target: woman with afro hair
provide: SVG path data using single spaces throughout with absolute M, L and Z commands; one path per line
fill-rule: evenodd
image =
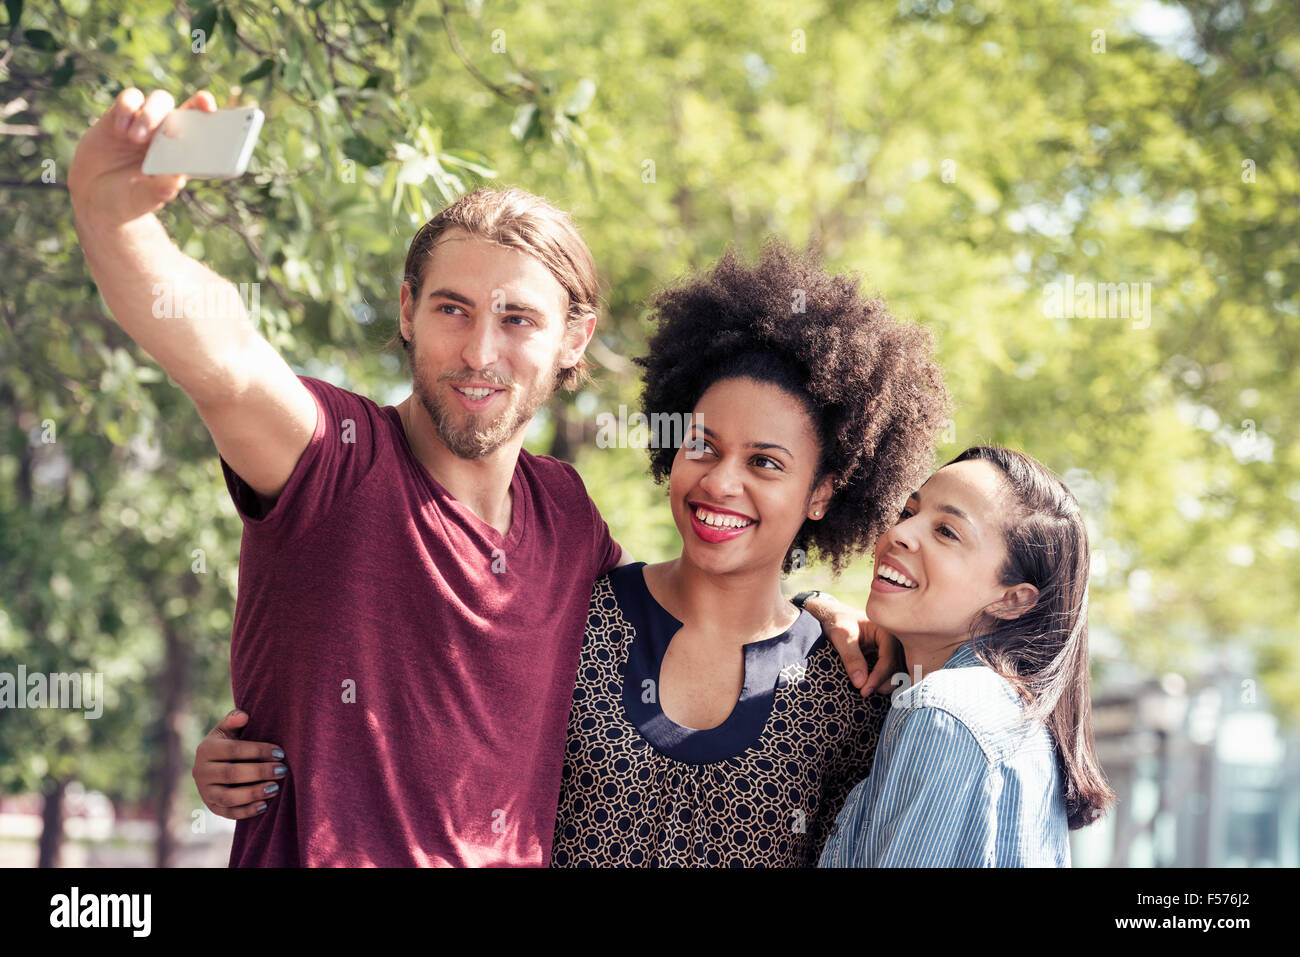
M 948 399 L 927 332 L 894 319 L 883 301 L 862 295 L 853 277 L 828 275 L 817 261 L 772 241 L 752 267 L 729 253 L 708 273 L 660 293 L 653 302 L 657 325 L 644 360 L 643 409 L 649 422 L 686 422 L 679 436 L 652 443 L 650 469 L 657 482 L 667 480 L 670 509 L 682 539 L 681 555 L 669 562 L 620 566 L 595 583 L 573 698 L 552 860 L 553 866 L 814 866 L 849 791 L 868 774 L 890 699 L 858 692 L 816 619 L 781 594 L 782 574 L 808 560 L 826 560 L 835 572 L 871 548 L 933 465 L 934 442 L 947 417 Z

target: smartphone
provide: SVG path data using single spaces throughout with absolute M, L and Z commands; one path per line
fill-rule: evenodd
M 142 172 L 148 175 L 184 175 L 197 178 L 232 178 L 240 176 L 245 172 L 264 119 L 261 109 L 250 107 L 209 112 L 194 109 L 174 110 L 166 117 L 152 139 L 142 165 Z

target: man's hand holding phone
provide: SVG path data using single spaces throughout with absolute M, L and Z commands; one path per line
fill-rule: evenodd
M 157 362 L 194 403 L 225 462 L 257 492 L 272 499 L 280 493 L 315 432 L 316 402 L 290 367 L 258 331 L 234 284 L 178 248 L 154 213 L 173 200 L 192 176 L 233 175 L 248 154 L 261 114 L 251 110 L 219 111 L 211 92 L 196 92 L 174 112 L 172 95 L 158 90 L 147 96 L 129 87 L 82 137 L 69 170 L 68 183 L 79 241 L 98 290 L 121 328 Z M 142 167 L 152 154 L 148 168 L 167 171 L 167 175 L 148 175 Z M 157 156 L 149 151 L 155 137 L 165 139 Z
M 81 139 L 68 172 L 68 187 L 77 216 L 100 226 L 118 226 L 155 212 L 175 198 L 189 179 L 183 175 L 147 176 L 141 168 L 153 137 L 174 106 L 174 98 L 167 91 L 154 90 L 147 98 L 137 88 L 127 88 Z M 181 104 L 180 109 L 217 112 L 217 103 L 210 92 L 200 91 Z

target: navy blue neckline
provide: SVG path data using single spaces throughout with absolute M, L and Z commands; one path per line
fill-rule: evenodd
M 625 620 L 636 630 L 624 669 L 623 700 L 627 715 L 646 741 L 670 758 L 692 764 L 715 763 L 740 754 L 757 743 L 771 713 L 776 689 L 786 666 L 803 662 L 822 638 L 821 624 L 804 610 L 789 629 L 776 636 L 749 643 L 743 647 L 745 670 L 741 696 L 724 722 L 712 729 L 689 729 L 669 719 L 659 704 L 658 686 L 663 657 L 673 636 L 684 625 L 655 600 L 644 580 L 644 561 L 611 570 L 608 577 Z

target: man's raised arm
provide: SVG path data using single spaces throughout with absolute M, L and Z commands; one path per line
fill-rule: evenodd
M 194 402 L 226 463 L 252 488 L 269 499 L 279 495 L 313 434 L 317 415 L 314 399 L 281 357 L 256 330 L 233 285 L 178 249 L 154 214 L 177 195 L 186 182 L 185 176 L 146 176 L 140 168 L 151 139 L 174 103 L 170 94 L 156 90 L 146 99 L 138 89 L 128 88 L 81 139 L 69 171 L 68 184 L 79 238 L 93 277 L 119 325 L 156 360 Z M 201 92 L 190 98 L 180 109 L 216 110 L 212 94 Z

